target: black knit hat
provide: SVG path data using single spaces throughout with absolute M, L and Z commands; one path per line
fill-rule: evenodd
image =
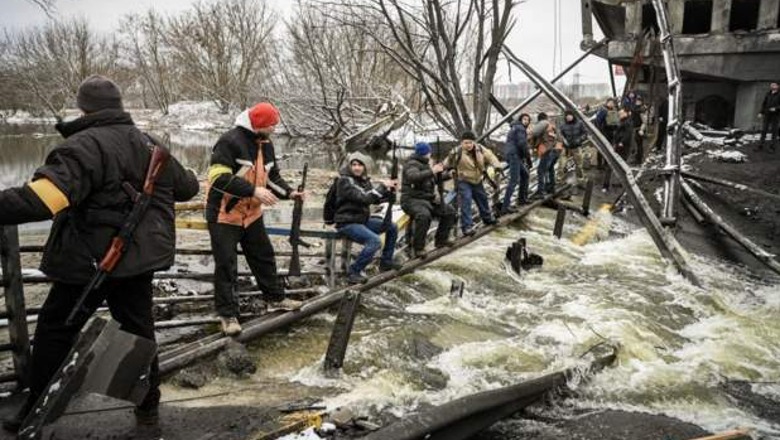
M 476 136 L 474 132 L 469 130 L 467 130 L 462 133 L 460 137 L 460 140 L 470 140 L 474 141 L 476 140 Z
M 106 109 L 123 109 L 122 102 L 121 93 L 116 84 L 109 79 L 100 75 L 92 75 L 83 81 L 80 85 L 77 94 L 77 106 L 86 113 L 91 113 Z

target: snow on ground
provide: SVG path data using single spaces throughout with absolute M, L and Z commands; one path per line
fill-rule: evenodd
M 446 142 L 457 141 L 450 133 L 438 127 L 432 119 L 426 115 L 417 115 L 400 129 L 394 131 L 388 135 L 389 140 L 395 142 L 400 145 L 413 145 L 417 142 L 427 142 L 431 143 L 439 141 Z M 509 124 L 502 124 L 499 128 L 490 135 L 491 139 L 504 141 L 510 128 Z M 490 117 L 486 129 L 492 126 L 503 117 L 498 113 L 494 111 Z
M 229 128 L 232 126 L 238 111 L 228 112 L 226 115 L 221 113 L 216 103 L 208 101 L 201 102 L 193 101 L 182 101 L 171 105 L 169 108 L 169 115 L 163 115 L 158 112 L 149 121 L 150 125 L 157 126 L 178 127 L 185 130 L 202 131 L 220 130 Z
M 708 150 L 707 155 L 716 160 L 729 163 L 740 163 L 747 162 L 747 156 L 743 153 L 738 151 L 730 150 L 726 150 L 721 149 L 717 150 Z
M 128 109 L 136 124 L 142 127 L 151 127 L 160 128 L 173 127 L 191 131 L 214 131 L 223 130 L 231 127 L 239 110 L 230 111 L 226 114 L 221 114 L 218 107 L 214 102 L 206 101 L 201 102 L 191 101 L 183 101 L 170 105 L 168 115 L 163 115 L 160 110 L 138 109 Z M 14 112 L 0 110 L 0 122 L 17 125 L 38 124 L 53 124 L 57 121 L 52 116 L 35 116 L 27 112 L 19 111 Z M 65 114 L 65 120 L 70 120 L 78 117 L 81 112 L 77 109 L 66 109 Z

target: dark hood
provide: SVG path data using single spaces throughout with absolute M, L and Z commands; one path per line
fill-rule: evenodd
M 87 114 L 72 121 L 66 122 L 58 122 L 55 126 L 55 128 L 65 139 L 79 132 L 89 128 L 113 125 L 135 125 L 129 113 L 119 109 L 107 109 Z

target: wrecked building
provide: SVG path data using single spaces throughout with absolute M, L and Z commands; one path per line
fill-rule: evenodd
M 764 95 L 768 90 L 769 82 L 778 80 L 780 73 L 780 0 L 669 0 L 667 4 L 671 29 L 684 83 L 683 110 L 685 119 L 695 120 L 714 127 L 733 126 L 745 129 L 753 129 L 760 125 L 757 115 Z M 665 95 L 663 57 L 657 41 L 658 28 L 655 9 L 649 0 L 582 0 L 583 34 L 583 48 L 593 45 L 593 18 L 610 42 L 595 53 L 615 65 L 623 66 L 627 76 L 627 87 L 639 90 L 655 102 L 663 101 Z

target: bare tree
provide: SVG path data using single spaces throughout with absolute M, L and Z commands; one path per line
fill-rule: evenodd
M 287 24 L 288 57 L 279 61 L 285 65 L 275 71 L 281 72 L 276 78 L 285 94 L 282 99 L 297 127 L 309 123 L 308 131 L 319 132 L 331 137 L 347 134 L 355 128 L 356 123 L 365 122 L 374 115 L 376 108 L 393 101 L 404 101 L 407 94 L 409 78 L 382 50 L 375 40 L 354 27 L 343 26 L 319 11 L 311 2 L 299 1 L 296 15 Z
M 250 85 L 263 76 L 268 66 L 267 60 L 272 47 L 271 42 L 276 16 L 267 6 L 264 0 L 229 0 L 207 4 L 196 3 L 191 10 L 169 20 L 164 42 L 173 49 L 172 58 L 182 69 L 182 82 L 189 94 L 209 98 L 217 102 L 223 112 L 227 112 L 231 105 L 247 107 L 250 94 Z
M 56 8 L 56 0 L 27 0 L 42 9 L 47 15 L 51 17 Z
M 99 37 L 92 32 L 84 19 L 75 19 L 70 21 L 52 22 L 41 28 L 35 28 L 15 34 L 6 34 L 5 39 L 10 48 L 7 60 L 11 74 L 26 91 L 31 102 L 36 102 L 56 115 L 60 114 L 62 109 L 75 94 L 81 81 L 88 76 L 95 73 L 105 74 L 121 82 L 122 76 L 119 66 L 119 46 L 115 39 Z
M 0 84 L 4 85 L 0 89 L 0 100 L 3 104 L 3 110 L 10 110 L 12 111 L 25 108 L 23 95 L 18 79 L 15 75 L 10 63 L 12 46 L 6 34 L 0 40 Z
M 516 3 L 511 0 L 318 0 L 322 12 L 341 24 L 355 28 L 374 39 L 388 56 L 419 84 L 423 107 L 437 123 L 455 136 L 466 129 L 483 130 L 490 110 L 489 95 L 494 82 L 500 49 L 514 23 L 511 12 Z
M 168 114 L 170 104 L 178 97 L 177 79 L 175 64 L 171 58 L 172 50 L 164 44 L 166 25 L 164 18 L 151 9 L 146 13 L 127 16 L 122 25 L 122 33 L 125 38 L 125 52 L 130 61 L 134 72 L 142 83 L 143 90 L 150 94 L 155 104 L 164 114 Z

